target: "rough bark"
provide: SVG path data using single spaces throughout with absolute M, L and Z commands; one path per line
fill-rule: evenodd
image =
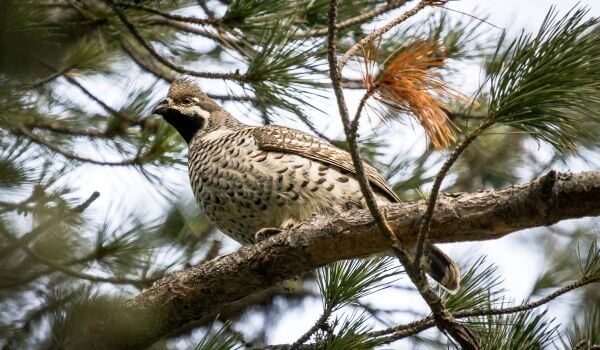
M 143 327 L 136 327 L 130 331 L 125 343 L 111 343 L 114 348 L 137 348 L 145 346 L 180 327 L 216 310 L 220 307 L 285 280 L 337 260 L 363 256 L 388 250 L 389 242 L 379 234 L 367 210 L 360 210 L 333 217 L 314 217 L 289 231 L 270 238 L 258 244 L 241 248 L 235 253 L 166 276 L 131 300 L 127 307 L 132 312 L 147 315 Z M 565 219 L 600 215 L 600 172 L 562 173 L 552 172 L 531 182 L 498 190 L 488 190 L 471 193 L 442 194 L 436 209 L 428 238 L 429 243 L 446 243 L 495 239 L 523 229 L 549 225 Z M 385 210 L 389 222 L 406 244 L 414 243 L 420 219 L 426 209 L 426 201 L 389 205 Z

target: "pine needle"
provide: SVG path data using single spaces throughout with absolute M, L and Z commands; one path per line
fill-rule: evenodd
M 363 50 L 364 64 L 363 80 L 368 91 L 375 99 L 393 111 L 410 114 L 422 125 L 436 149 L 447 148 L 455 139 L 453 129 L 454 127 L 444 112 L 446 105 L 441 99 L 453 97 L 457 98 L 459 94 L 450 89 L 440 77 L 436 70 L 443 67 L 445 59 L 443 51 L 436 43 L 429 41 L 416 41 L 406 46 L 399 48 L 387 57 L 382 66 L 377 69 L 375 61 L 380 50 L 381 41 L 375 48 L 371 45 Z
M 556 10 L 552 8 L 548 13 L 537 34 L 523 34 L 511 43 L 503 51 L 501 42 L 493 59 L 491 68 L 496 69 L 491 74 L 490 98 L 488 114 L 494 122 L 516 128 L 550 144 L 562 153 L 575 153 L 580 140 L 597 138 L 595 131 L 600 120 L 600 99 L 598 95 L 600 88 L 600 34 L 598 30 L 599 18 L 587 18 L 588 9 L 573 9 L 560 19 Z

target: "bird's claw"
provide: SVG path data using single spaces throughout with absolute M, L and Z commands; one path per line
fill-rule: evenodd
M 255 235 L 255 240 L 258 242 L 262 241 L 268 238 L 278 234 L 284 231 L 284 230 L 277 228 L 263 228 L 259 230 L 258 230 Z

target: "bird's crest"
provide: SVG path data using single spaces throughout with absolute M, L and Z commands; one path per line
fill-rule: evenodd
M 168 97 L 172 98 L 176 100 L 184 96 L 200 96 L 204 95 L 196 82 L 191 78 L 187 76 L 180 76 L 171 83 L 168 93 Z

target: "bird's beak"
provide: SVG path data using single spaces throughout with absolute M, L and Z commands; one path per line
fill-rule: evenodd
M 163 100 L 165 101 L 162 101 L 157 105 L 153 111 L 154 114 L 156 114 L 160 115 L 164 117 L 168 112 L 170 108 L 169 106 L 169 102 L 167 100 Z
M 156 114 L 163 116 L 167 113 L 167 111 L 168 107 L 160 105 L 154 109 L 153 113 Z

